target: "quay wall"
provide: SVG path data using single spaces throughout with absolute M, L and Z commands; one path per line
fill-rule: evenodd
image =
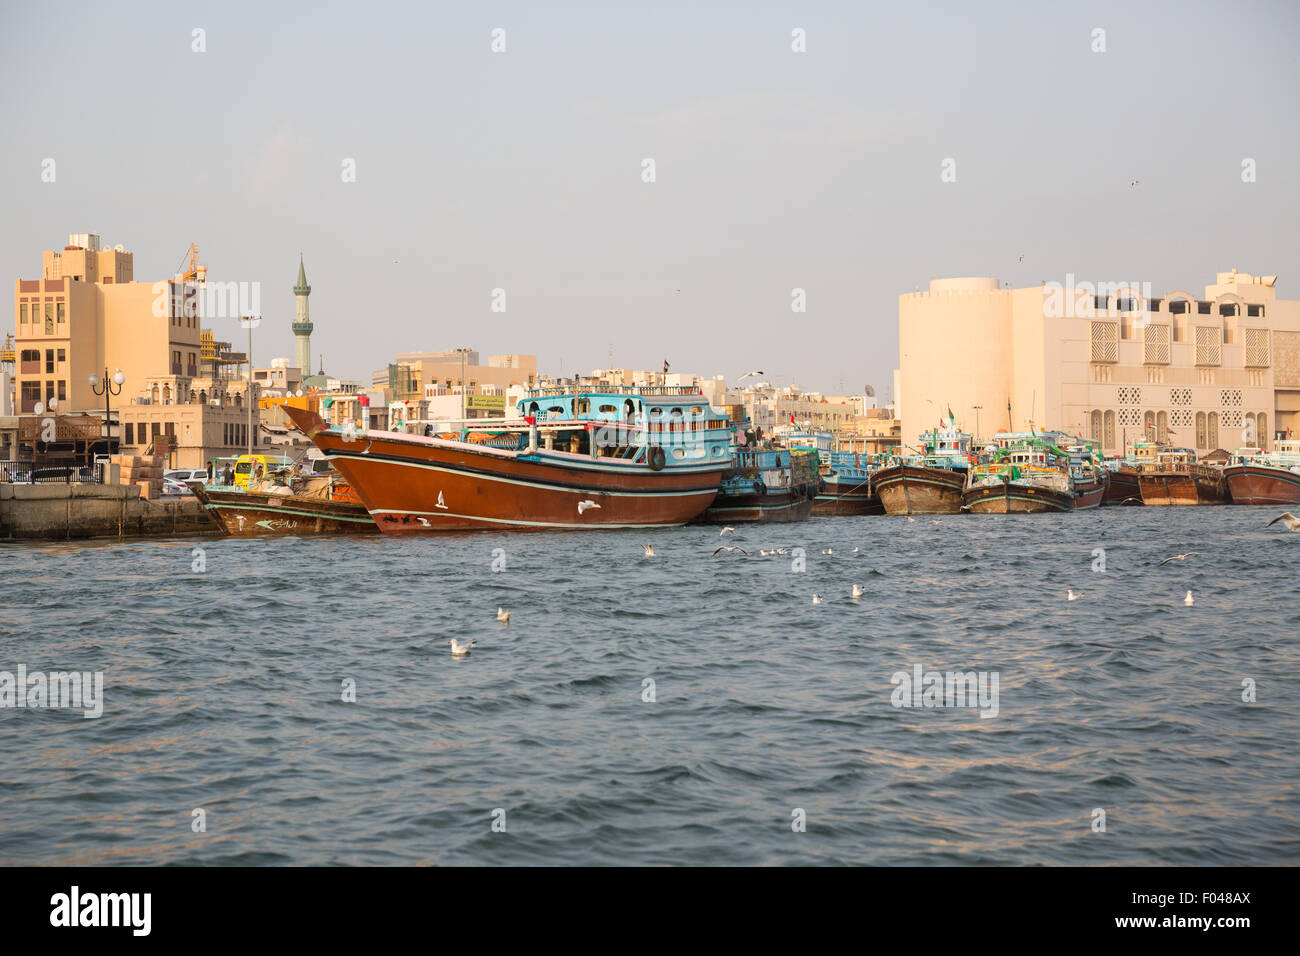
M 156 536 L 215 533 L 220 531 L 200 503 L 192 498 L 153 500 L 141 498 L 139 487 L 134 485 L 105 485 L 85 483 L 0 484 L 0 539 L 62 540 L 78 538 Z

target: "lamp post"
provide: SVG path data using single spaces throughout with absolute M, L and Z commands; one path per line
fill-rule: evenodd
M 105 399 L 105 434 L 108 453 L 112 453 L 111 419 L 110 400 L 112 396 L 120 395 L 125 378 L 120 368 L 116 369 L 114 375 L 110 378 L 105 366 L 103 378 L 93 373 L 88 376 L 88 381 L 95 395 L 102 395 Z
M 459 353 L 461 357 L 461 380 L 460 380 L 462 400 L 462 408 L 461 423 L 463 429 L 467 415 L 466 388 L 465 380 L 467 355 L 470 350 L 469 348 L 458 348 L 454 350 Z
M 254 444 L 253 421 L 253 329 L 260 325 L 261 316 L 249 315 L 241 316 L 240 322 L 248 331 L 248 378 L 246 400 L 248 411 L 248 455 L 252 457 Z
M 974 405 L 972 406 L 976 413 L 977 420 L 975 438 L 976 443 L 978 445 L 980 428 L 979 425 L 979 413 L 983 406 L 981 405 Z

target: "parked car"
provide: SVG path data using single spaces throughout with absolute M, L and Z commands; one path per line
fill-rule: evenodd
M 195 468 L 191 469 L 178 469 L 166 470 L 163 475 L 164 479 L 171 478 L 184 482 L 193 480 L 206 482 L 208 477 L 206 470 L 202 468 Z
M 185 482 L 174 478 L 164 477 L 163 482 L 163 495 L 192 495 L 193 493 Z

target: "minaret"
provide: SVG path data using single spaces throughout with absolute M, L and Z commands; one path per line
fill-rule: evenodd
M 293 289 L 296 299 L 296 315 L 292 327 L 296 342 L 296 366 L 303 371 L 304 377 L 311 375 L 310 366 L 310 336 L 314 328 L 309 316 L 309 306 L 308 299 L 312 289 L 306 280 L 304 263 L 300 254 L 300 264 L 297 281 Z

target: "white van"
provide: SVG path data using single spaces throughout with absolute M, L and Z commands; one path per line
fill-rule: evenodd
M 208 477 L 206 470 L 202 468 L 194 469 L 176 469 L 164 471 L 163 477 L 166 479 L 174 479 L 181 482 L 192 481 L 202 481 L 206 482 Z

